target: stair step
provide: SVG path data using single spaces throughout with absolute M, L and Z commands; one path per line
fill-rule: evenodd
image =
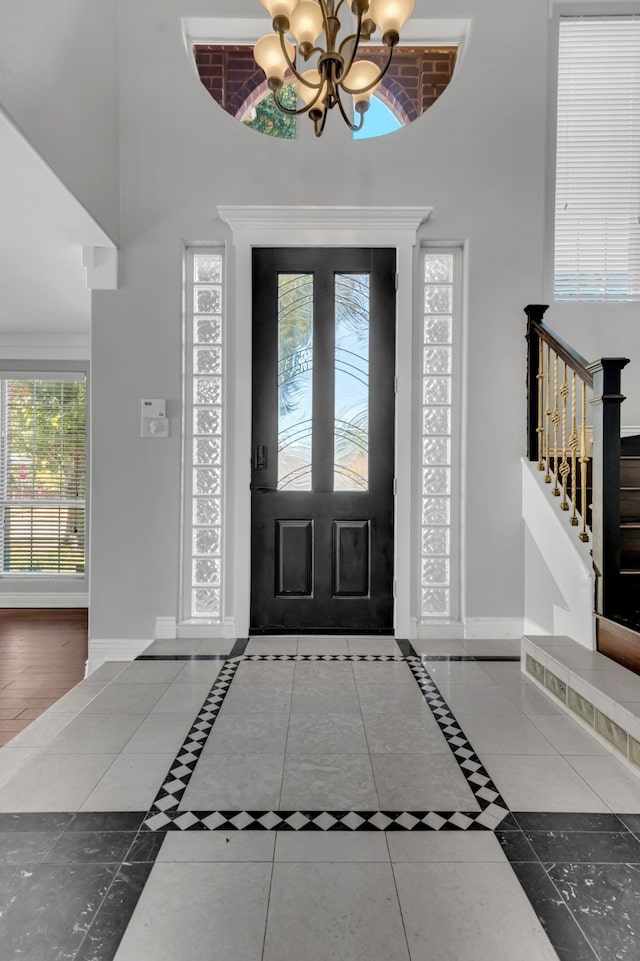
M 622 456 L 620 460 L 620 473 L 621 487 L 640 487 L 640 457 L 634 456 L 635 457 Z

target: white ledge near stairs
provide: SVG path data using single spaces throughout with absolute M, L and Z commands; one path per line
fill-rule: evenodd
M 544 636 L 525 635 L 521 644 L 521 669 L 527 679 L 539 687 L 635 773 L 640 775 L 640 677 L 597 651 L 591 651 L 566 636 Z

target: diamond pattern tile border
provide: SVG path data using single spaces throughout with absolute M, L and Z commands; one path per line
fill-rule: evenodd
M 295 831 L 362 830 L 495 830 L 509 813 L 507 806 L 476 754 L 418 655 L 386 655 L 244 654 L 226 657 L 225 665 L 216 679 L 144 820 L 143 828 L 150 831 L 187 830 L 291 830 Z M 472 812 L 404 811 L 387 812 L 383 811 L 179 811 L 179 805 L 241 661 L 260 662 L 308 661 L 333 662 L 402 662 L 408 665 L 456 760 L 481 810 Z

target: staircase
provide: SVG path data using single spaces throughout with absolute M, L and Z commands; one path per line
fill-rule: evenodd
M 583 542 L 590 544 L 596 579 L 596 643 L 598 651 L 640 674 L 640 435 L 621 438 L 621 372 L 630 361 L 620 357 L 605 357 L 590 364 L 543 322 L 546 305 L 531 305 L 524 309 L 528 318 L 527 336 L 528 346 L 528 459 L 537 462 L 553 495 Z

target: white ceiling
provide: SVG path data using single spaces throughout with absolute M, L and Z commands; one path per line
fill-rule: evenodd
M 6 114 L 0 110 L 0 342 L 19 342 L 22 337 L 26 343 L 42 338 L 43 343 L 53 343 L 56 338 L 88 341 L 90 330 L 90 295 L 82 262 L 82 246 L 114 247 L 112 241 L 31 146 Z

